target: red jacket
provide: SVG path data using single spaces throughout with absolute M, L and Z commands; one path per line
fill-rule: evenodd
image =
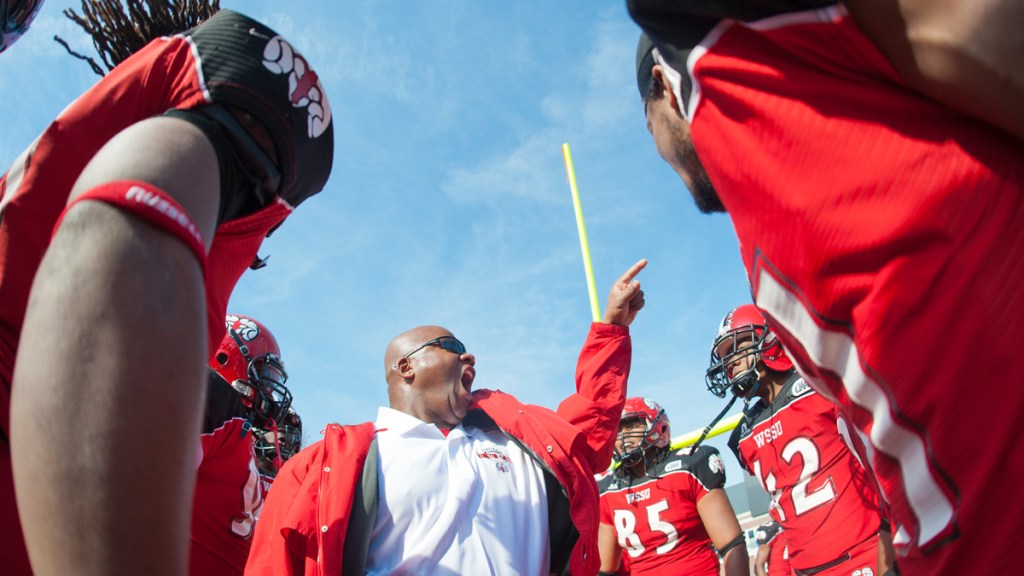
M 594 323 L 579 357 L 576 376 L 577 391 L 561 403 L 557 411 L 522 403 L 501 391 L 478 390 L 469 417 L 485 415 L 529 452 L 554 476 L 568 500 L 569 519 L 579 535 L 569 557 L 570 574 L 595 574 L 600 566 L 596 540 L 599 523 L 599 496 L 594 475 L 608 467 L 624 401 L 631 357 L 631 344 L 626 327 Z M 352 426 L 328 425 L 323 440 L 303 450 L 288 461 L 278 475 L 258 521 L 245 574 L 250 575 L 342 575 L 343 554 L 356 492 L 363 489 L 362 478 L 366 458 L 376 459 L 369 451 L 375 435 L 373 422 Z M 552 557 L 558 556 L 558 550 L 551 550 Z M 558 508 L 548 508 L 556 515 Z

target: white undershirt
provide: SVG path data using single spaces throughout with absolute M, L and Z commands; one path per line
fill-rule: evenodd
M 499 430 L 488 432 L 475 428 L 456 427 L 445 437 L 437 427 L 391 408 L 380 408 L 377 419 L 379 506 L 368 554 L 366 573 L 372 575 L 399 574 L 478 575 L 540 575 L 549 573 L 547 504 L 543 472 L 539 464 Z

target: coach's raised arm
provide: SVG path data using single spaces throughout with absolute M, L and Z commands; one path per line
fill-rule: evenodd
M 278 474 L 258 522 L 246 575 L 401 573 L 426 574 L 531 574 L 552 573 L 595 574 L 598 568 L 597 533 L 599 522 L 598 495 L 594 474 L 606 469 L 625 397 L 631 357 L 629 326 L 645 301 L 635 277 L 647 262 L 641 259 L 613 284 L 603 322 L 594 322 L 579 358 L 576 390 L 556 411 L 522 403 L 501 391 L 473 390 L 476 359 L 450 331 L 440 326 L 418 326 L 395 337 L 385 350 L 384 365 L 390 407 L 380 407 L 376 421 L 352 426 L 328 425 L 324 439 L 295 455 Z

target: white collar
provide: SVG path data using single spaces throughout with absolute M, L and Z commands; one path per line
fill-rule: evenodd
M 378 431 L 385 429 L 391 432 L 407 437 L 413 437 L 445 440 L 445 436 L 436 425 L 427 423 L 409 414 L 387 407 L 379 407 L 375 426 Z M 466 434 L 461 424 L 453 429 L 449 435 L 457 432 L 461 435 Z

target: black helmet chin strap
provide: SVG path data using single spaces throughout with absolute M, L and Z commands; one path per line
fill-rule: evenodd
M 232 338 L 235 342 L 239 349 L 248 366 L 248 364 L 252 362 L 252 358 L 250 356 L 248 347 L 243 342 L 241 338 L 238 334 L 233 328 L 229 328 L 228 331 Z
M 241 338 L 233 328 L 228 328 L 228 332 L 236 344 L 246 363 L 248 373 L 248 367 L 252 360 L 250 356 L 248 347 L 243 342 Z M 252 428 L 255 414 L 255 405 L 250 410 L 246 419 L 242 426 L 240 435 L 244 436 L 250 432 Z M 262 396 L 262 392 L 257 387 L 256 394 Z M 253 401 L 254 405 L 256 400 Z
M 246 419 L 241 428 L 240 436 L 244 436 L 252 430 L 254 418 L 254 411 L 250 410 L 248 415 Z
M 732 399 L 728 402 L 726 406 L 707 426 L 703 431 L 701 435 L 695 443 L 691 447 L 691 452 L 696 449 L 707 436 L 714 427 L 725 415 L 728 412 L 739 397 L 734 394 Z

